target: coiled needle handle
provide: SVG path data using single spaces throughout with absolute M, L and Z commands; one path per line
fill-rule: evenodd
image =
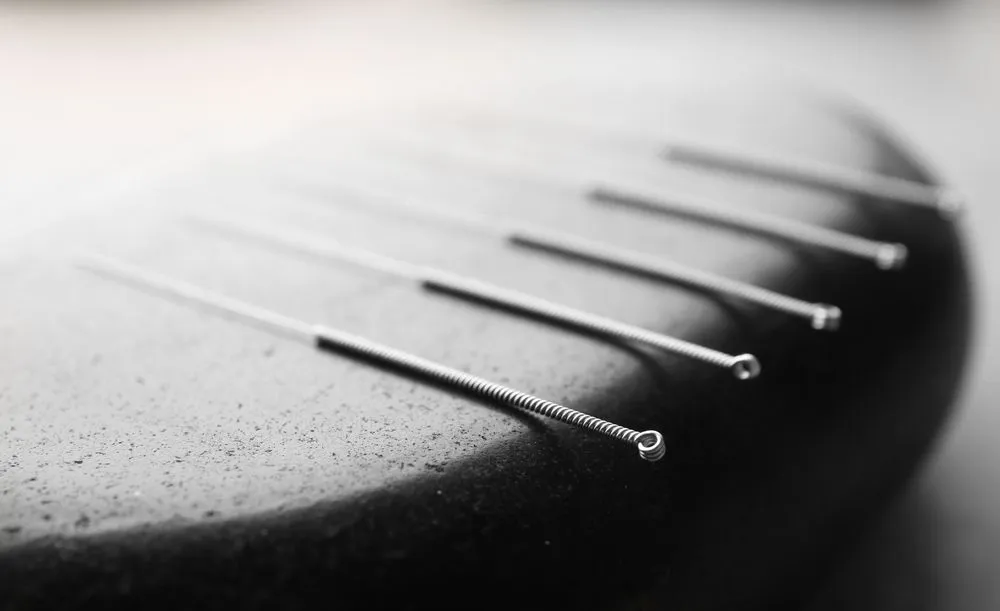
M 391 348 L 342 331 L 322 326 L 314 326 L 317 348 L 329 351 L 345 353 L 382 365 L 420 376 L 496 404 L 513 407 L 596 432 L 614 439 L 637 447 L 641 458 L 651 462 L 659 461 L 665 454 L 665 444 L 661 434 L 655 431 L 639 432 L 537 397 L 533 396 L 412 354 Z
M 533 413 L 589 430 L 636 447 L 642 459 L 652 462 L 660 460 L 666 453 L 665 443 L 661 433 L 652 430 L 639 432 L 510 388 L 412 354 L 383 345 L 360 336 L 322 325 L 314 325 L 235 299 L 122 262 L 105 257 L 87 256 L 79 261 L 80 267 L 116 280 L 244 319 L 301 338 L 309 338 L 318 349 L 357 357 L 379 365 L 424 378 L 487 401 Z

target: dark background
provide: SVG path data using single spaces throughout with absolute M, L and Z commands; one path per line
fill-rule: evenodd
M 630 72 L 648 82 L 651 70 L 690 76 L 734 69 L 749 77 L 821 86 L 864 102 L 909 136 L 971 201 L 965 224 L 978 278 L 976 352 L 959 415 L 924 473 L 895 505 L 818 599 L 816 609 L 987 609 L 1000 607 L 1000 473 L 996 466 L 1000 419 L 994 404 L 1000 393 L 1000 327 L 994 314 L 1000 304 L 1000 245 L 993 235 L 1000 224 L 996 175 L 1000 167 L 1000 7 L 990 2 L 841 4 L 671 2 L 667 3 L 329 3 L 264 1 L 199 3 L 0 3 L 0 238 L 4 240 L 103 204 L 115 193 L 163 174 L 255 147 L 272 136 L 313 120 L 473 90 L 529 86 L 533 79 L 606 71 L 626 82 Z

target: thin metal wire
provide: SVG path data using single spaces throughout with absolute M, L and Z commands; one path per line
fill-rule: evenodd
M 598 186 L 587 194 L 589 200 L 596 203 L 625 207 L 653 213 L 687 217 L 780 239 L 804 245 L 823 248 L 872 261 L 879 269 L 888 270 L 902 269 L 909 253 L 905 245 L 872 240 L 817 226 L 783 219 L 769 215 L 737 210 L 716 205 L 707 201 L 685 196 L 673 196 L 668 199 L 625 192 L 617 188 Z
M 268 245 L 325 260 L 333 259 L 347 261 L 357 265 L 414 281 L 422 288 L 465 301 L 507 311 L 512 311 L 594 334 L 648 345 L 729 370 L 738 379 L 745 380 L 757 377 L 762 369 L 758 360 L 751 354 L 731 355 L 710 348 L 533 296 L 432 267 L 412 264 L 343 244 L 327 238 L 319 240 L 295 233 L 260 227 L 250 223 L 202 218 L 194 219 L 200 225 L 231 235 L 265 241 Z
M 405 212 L 419 216 L 432 216 L 469 230 L 504 241 L 513 246 L 547 254 L 555 254 L 669 282 L 678 282 L 723 296 L 739 299 L 809 320 L 814 329 L 832 331 L 838 329 L 842 316 L 840 309 L 832 305 L 809 302 L 746 283 L 696 269 L 658 257 L 652 256 L 559 232 L 531 226 L 501 223 L 484 216 L 446 209 L 426 203 L 402 203 L 397 199 L 376 194 L 370 201 L 374 204 L 398 212 Z M 362 189 L 362 193 L 372 195 L 372 191 Z
M 145 288 L 227 314 L 233 314 L 313 342 L 320 350 L 346 353 L 435 381 L 449 387 L 494 403 L 537 414 L 595 432 L 613 439 L 636 447 L 642 459 L 652 462 L 659 461 L 667 451 L 662 435 L 654 430 L 639 432 L 489 381 L 403 351 L 336 329 L 321 325 L 311 325 L 252 304 L 244 302 L 107 257 L 87 256 L 78 262 L 82 268 L 119 281 Z
M 946 218 L 952 219 L 960 214 L 964 204 L 962 198 L 950 188 L 929 185 L 891 176 L 875 174 L 813 161 L 805 161 L 771 155 L 762 152 L 739 150 L 700 143 L 676 142 L 668 144 L 663 154 L 666 159 L 678 163 L 726 171 L 833 190 L 851 192 L 879 199 L 933 209 Z
M 104 256 L 88 254 L 79 257 L 77 261 L 78 266 L 89 271 L 142 288 L 149 289 L 168 297 L 180 298 L 187 302 L 192 302 L 225 314 L 234 314 L 264 326 L 296 337 L 308 341 L 312 339 L 312 328 L 309 324 L 243 301 L 238 300 L 207 290 L 195 285 L 173 279 L 161 274 Z

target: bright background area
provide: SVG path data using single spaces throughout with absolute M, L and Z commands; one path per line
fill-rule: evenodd
M 95 205 L 144 179 L 248 148 L 314 118 L 370 112 L 379 106 L 408 104 L 423 97 L 526 84 L 553 71 L 607 72 L 626 83 L 631 73 L 647 81 L 662 57 L 692 74 L 732 66 L 845 92 L 880 113 L 921 147 L 972 203 L 965 222 L 979 278 L 976 358 L 957 421 L 927 469 L 830 585 L 817 609 L 1000 609 L 1000 333 L 1000 241 L 993 236 L 1000 226 L 1000 2 L 921 3 L 656 2 L 339 2 L 218 0 L 201 2 L 6 2 L 0 5 L 0 240 Z

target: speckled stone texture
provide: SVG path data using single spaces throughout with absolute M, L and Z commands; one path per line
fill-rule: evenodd
M 753 91 L 744 96 L 648 96 L 589 113 L 552 104 L 538 115 L 445 108 L 420 109 L 369 124 L 311 126 L 258 154 L 138 188 L 102 212 L 37 233 L 0 250 L 0 448 L 0 605 L 11 608 L 294 607 L 317 601 L 343 607 L 519 607 L 528 594 L 533 605 L 726 609 L 795 603 L 836 553 L 912 472 L 946 416 L 964 360 L 968 323 L 968 286 L 957 228 L 931 213 L 834 194 L 669 166 L 657 154 L 677 127 L 730 141 L 923 180 L 922 170 L 863 120 L 807 99 L 767 99 Z M 342 357 L 317 353 L 310 345 L 75 269 L 71 257 L 79 251 L 100 251 L 306 320 L 340 327 L 636 429 L 659 428 L 667 438 L 668 456 L 658 464 L 643 464 L 631 449 L 567 426 L 498 408 Z M 761 379 L 745 383 L 695 361 L 591 337 L 420 291 L 412 282 L 342 264 L 323 262 L 212 233 L 186 219 L 199 212 L 252 218 L 463 273 L 735 353 L 754 352 L 765 366 Z M 843 329 L 833 334 L 813 332 L 805 321 L 667 284 L 507 247 L 492 236 L 381 207 L 370 191 L 510 221 L 533 222 L 651 253 L 844 309 Z M 589 204 L 583 194 L 596 183 L 707 195 L 733 204 L 910 245 L 910 265 L 899 273 L 880 272 L 868 263 L 682 220 L 669 221 Z

